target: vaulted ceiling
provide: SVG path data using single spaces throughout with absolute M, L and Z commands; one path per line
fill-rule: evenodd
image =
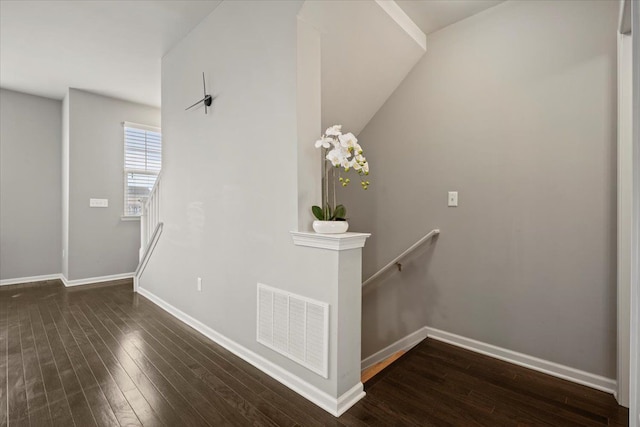
M 61 99 L 69 86 L 144 104 L 159 106 L 161 101 L 160 64 L 163 55 L 220 4 L 221 0 L 194 1 L 140 0 L 118 1 L 103 0 L 89 1 L 84 0 L 58 1 L 1 0 L 0 5 L 0 87 L 57 99 Z M 398 4 L 422 30 L 426 34 L 479 12 L 500 2 L 496 0 L 397 0 Z
M 399 0 L 395 1 L 404 11 L 420 28 L 427 35 L 454 23 L 471 16 L 505 1 L 506 0 Z

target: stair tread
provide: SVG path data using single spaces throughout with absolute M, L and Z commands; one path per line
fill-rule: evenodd
M 365 383 L 371 379 L 399 358 L 407 352 L 403 350 L 400 350 L 381 362 L 379 362 L 364 370 L 361 375 L 361 379 L 362 383 Z

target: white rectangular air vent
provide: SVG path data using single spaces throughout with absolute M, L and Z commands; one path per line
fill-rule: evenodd
M 328 343 L 329 321 L 329 304 L 313 300 L 258 283 L 257 293 L 257 341 L 262 344 L 278 352 L 322 376 L 328 379 Z

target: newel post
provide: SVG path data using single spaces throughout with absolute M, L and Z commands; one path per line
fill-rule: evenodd
M 318 251 L 322 251 L 332 259 L 331 265 L 336 266 L 329 273 L 331 280 L 327 281 L 334 303 L 330 308 L 329 355 L 330 371 L 329 381 L 332 383 L 333 397 L 336 407 L 326 408 L 336 416 L 342 414 L 365 395 L 361 378 L 361 357 L 362 261 L 362 248 L 370 234 L 364 233 L 320 234 L 311 232 L 291 232 L 295 245 L 313 248 Z

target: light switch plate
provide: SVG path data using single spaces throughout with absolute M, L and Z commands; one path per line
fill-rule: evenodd
M 91 207 L 95 207 L 104 208 L 108 207 L 108 199 L 96 199 L 92 198 L 91 197 L 89 206 Z
M 458 192 L 456 191 L 452 191 L 448 192 L 448 206 L 451 207 L 457 207 L 458 205 Z

